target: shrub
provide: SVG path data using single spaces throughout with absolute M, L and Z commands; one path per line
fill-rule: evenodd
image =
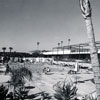
M 6 97 L 8 90 L 5 86 L 1 85 L 0 88 L 0 100 L 6 100 Z
M 58 84 L 54 85 L 54 88 L 55 92 L 54 97 L 58 100 L 75 100 L 76 96 L 77 89 L 76 85 L 70 80 L 70 81 L 63 80 L 65 81 L 60 81 L 56 83 Z

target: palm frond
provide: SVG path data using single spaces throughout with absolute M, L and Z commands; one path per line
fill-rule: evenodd
M 31 70 L 27 69 L 29 68 L 23 67 L 19 69 L 19 71 L 22 75 L 22 76 L 26 77 L 30 80 L 32 80 L 32 74 Z

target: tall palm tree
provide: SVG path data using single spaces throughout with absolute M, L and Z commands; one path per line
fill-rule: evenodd
M 68 39 L 68 47 L 70 44 L 71 39 Z
M 61 41 L 61 48 L 63 45 L 63 41 Z
M 98 57 L 98 53 L 95 41 L 94 31 L 92 21 L 92 17 L 91 19 L 92 12 L 90 2 L 89 0 L 80 0 L 80 5 L 83 17 L 84 17 L 86 25 L 87 31 L 87 35 L 89 40 L 90 50 L 91 60 L 92 66 L 94 73 L 94 77 L 96 88 L 97 96 L 97 100 L 100 100 L 100 67 Z
M 39 50 L 39 48 L 40 42 L 37 42 L 37 50 Z
M 5 53 L 6 47 L 2 47 L 3 52 Z
M 9 48 L 11 54 L 11 52 L 13 49 L 14 48 L 10 47 Z
M 63 42 L 62 40 L 61 42 L 61 47 L 64 55 L 64 53 Z
M 70 52 L 68 56 L 69 59 L 71 55 L 71 48 L 70 43 L 71 39 L 69 37 L 68 42 L 68 48 Z
M 58 43 L 58 48 L 60 45 L 60 43 Z
M 59 54 L 59 49 L 60 43 L 58 41 L 57 53 L 57 60 L 59 59 L 58 52 Z
M 60 43 L 58 43 L 58 45 L 57 54 L 58 54 Z
M 6 47 L 2 47 L 3 53 L 3 65 L 5 62 L 5 55 Z

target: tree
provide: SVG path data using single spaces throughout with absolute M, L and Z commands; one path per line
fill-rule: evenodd
M 11 52 L 13 49 L 14 48 L 10 47 L 9 48 L 11 54 Z
M 2 47 L 3 52 L 5 53 L 6 47 Z
M 71 48 L 70 43 L 71 39 L 69 37 L 68 42 L 68 48 L 70 52 L 68 56 L 69 59 L 71 56 Z
M 58 43 L 58 48 L 60 45 L 60 43 Z
M 94 31 L 92 21 L 92 17 L 91 19 L 92 12 L 90 2 L 89 0 L 80 0 L 80 5 L 83 17 L 84 17 L 86 25 L 87 30 L 87 34 L 89 41 L 90 50 L 91 62 L 94 74 L 94 78 L 96 87 L 97 96 L 97 100 L 100 100 L 100 67 L 98 57 L 98 53 L 95 41 Z
M 58 53 L 59 55 L 59 49 L 60 43 L 58 41 L 57 53 L 57 61 L 59 58 Z
M 64 55 L 64 52 L 63 41 L 61 41 L 61 45 L 63 53 Z
M 13 96 L 13 100 L 16 96 L 17 93 L 17 98 L 21 98 L 21 94 L 22 96 L 21 91 L 23 90 L 26 78 L 28 80 L 32 80 L 32 73 L 28 68 L 24 67 L 22 67 L 18 66 L 18 68 L 14 68 L 6 67 L 8 68 L 7 71 L 8 73 L 8 70 L 11 74 L 11 79 L 10 86 L 14 87 L 13 88 L 13 92 L 12 90 Z
M 58 43 L 58 45 L 57 54 L 58 54 L 60 43 Z
M 3 57 L 4 55 L 3 59 L 3 63 L 4 65 L 5 61 L 6 56 L 5 55 L 6 47 L 2 47 L 3 53 Z
M 68 47 L 70 44 L 71 39 L 68 39 Z
M 39 50 L 39 48 L 40 42 L 37 42 L 37 50 Z
M 32 53 L 32 54 L 34 57 L 38 57 L 43 56 L 43 55 L 42 51 L 38 50 L 34 50 Z
M 61 41 L 61 48 L 63 45 L 63 41 Z

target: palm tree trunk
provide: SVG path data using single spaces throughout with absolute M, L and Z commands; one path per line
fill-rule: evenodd
M 92 17 L 91 19 L 92 14 L 91 5 L 89 0 L 80 0 L 80 5 L 83 17 L 84 17 L 86 25 L 88 38 L 89 40 L 90 51 L 91 61 L 92 66 L 94 74 L 94 78 L 96 87 L 97 96 L 97 100 L 100 100 L 100 68 L 98 56 L 98 52 L 95 41 L 94 31 L 92 21 Z
M 97 100 L 100 100 L 100 67 L 98 57 L 98 53 L 95 41 L 95 39 L 93 27 L 92 20 L 90 16 L 89 18 L 85 20 L 86 23 L 87 33 L 89 41 L 90 49 L 91 61 L 94 74 L 94 78 L 96 86 L 97 98 Z

